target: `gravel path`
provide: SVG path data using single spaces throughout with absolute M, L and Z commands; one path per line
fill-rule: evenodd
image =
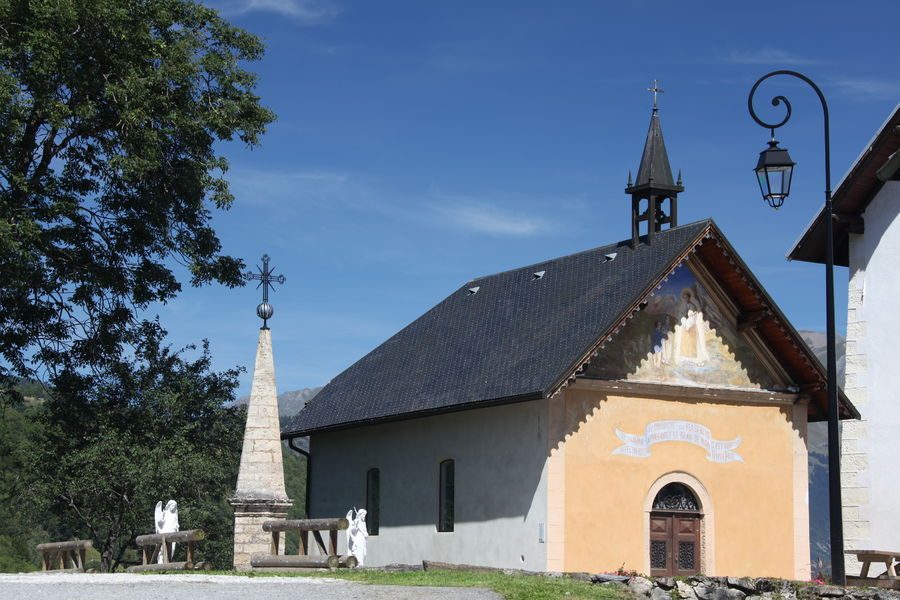
M 319 600 L 377 600 L 398 599 L 421 600 L 499 600 L 500 596 L 488 590 L 473 588 L 442 588 L 369 585 L 335 579 L 296 577 L 254 577 L 192 574 L 188 575 L 88 574 L 34 574 L 0 575 L 0 599 L 5 600 L 254 600 L 297 600 L 303 598 Z

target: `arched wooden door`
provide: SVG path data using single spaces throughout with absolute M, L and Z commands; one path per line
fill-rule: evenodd
M 702 514 L 695 495 L 688 487 L 680 483 L 672 483 L 665 486 L 657 495 L 653 503 L 653 510 L 650 515 L 650 538 L 649 543 L 651 576 L 674 576 L 699 574 L 701 565 L 701 539 L 700 535 Z

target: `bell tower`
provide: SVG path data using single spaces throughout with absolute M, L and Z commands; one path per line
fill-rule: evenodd
M 650 124 L 636 180 L 633 183 L 630 171 L 625 192 L 632 196 L 632 246 L 637 247 L 642 241 L 651 245 L 654 233 L 663 230 L 665 224 L 670 228 L 677 226 L 677 195 L 684 190 L 680 171 L 676 183 L 673 179 L 661 128 L 658 107 L 658 94 L 663 92 L 655 80 L 653 87 L 648 89 L 653 95 L 653 107 Z

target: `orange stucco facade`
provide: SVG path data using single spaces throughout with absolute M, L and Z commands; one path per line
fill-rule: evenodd
M 653 394 L 654 386 L 645 386 L 639 391 L 610 389 L 609 383 L 580 380 L 549 401 L 550 444 L 548 470 L 548 568 L 567 571 L 610 572 L 621 567 L 649 574 L 649 517 L 655 495 L 665 483 L 680 482 L 690 487 L 702 506 L 700 570 L 707 575 L 764 576 L 809 579 L 806 420 L 806 407 L 802 399 L 747 392 L 745 399 L 735 394 L 725 400 L 679 390 L 678 395 Z M 715 457 L 703 444 L 657 438 L 641 455 L 622 453 L 623 437 L 643 435 L 649 424 L 662 421 L 695 424 L 709 430 L 712 440 L 740 440 L 731 455 Z

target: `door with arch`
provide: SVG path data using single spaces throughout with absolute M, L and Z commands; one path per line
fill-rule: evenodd
M 651 576 L 675 576 L 699 574 L 701 566 L 701 526 L 702 514 L 696 497 L 686 485 L 679 483 L 670 483 L 660 490 L 653 502 L 653 509 L 650 515 L 650 538 L 649 543 Z

